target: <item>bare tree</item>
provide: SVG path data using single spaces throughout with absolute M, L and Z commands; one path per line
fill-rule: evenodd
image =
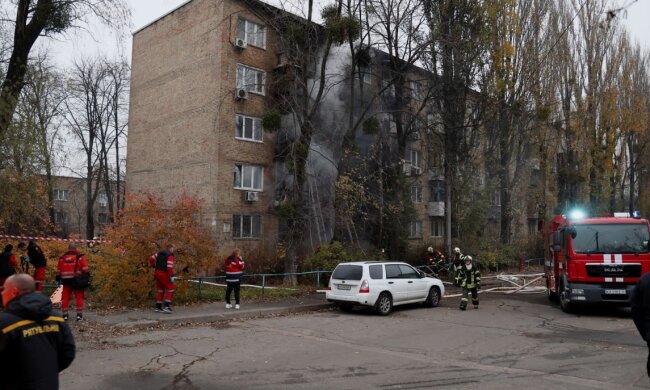
M 15 10 L 13 42 L 6 72 L 4 76 L 0 90 L 0 138 L 5 133 L 10 124 L 21 92 L 24 86 L 29 56 L 33 46 L 40 37 L 60 34 L 71 28 L 87 22 L 90 16 L 94 15 L 107 25 L 120 28 L 126 25 L 130 15 L 130 11 L 123 0 L 14 0 Z

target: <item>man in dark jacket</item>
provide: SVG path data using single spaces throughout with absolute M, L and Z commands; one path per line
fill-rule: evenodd
M 632 294 L 631 301 L 631 307 L 633 320 L 641 336 L 646 342 L 648 344 L 649 352 L 646 366 L 648 375 L 650 378 L 650 296 L 650 272 L 643 275 L 638 282 Z
M 68 367 L 75 357 L 75 344 L 71 331 L 60 315 L 53 313 L 51 301 L 45 295 L 35 292 L 35 283 L 31 275 L 19 274 L 10 277 L 5 281 L 2 299 L 6 309 L 0 316 L 0 387 L 7 390 L 18 389 L 29 389 L 42 390 L 58 389 L 58 373 Z
M 34 272 L 33 276 L 36 283 L 36 291 L 42 291 L 43 287 L 43 284 L 47 262 L 46 258 L 41 248 L 31 239 L 26 246 L 24 242 L 18 243 L 18 248 L 23 251 L 26 251 L 27 254 L 28 264 L 31 264 L 34 268 Z

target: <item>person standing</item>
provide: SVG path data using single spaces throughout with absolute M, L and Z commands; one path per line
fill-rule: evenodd
M 174 254 L 174 245 L 170 243 L 167 245 L 165 250 L 161 250 L 156 254 L 149 257 L 150 261 L 154 261 L 154 277 L 156 282 L 157 292 L 156 298 L 155 311 L 170 314 L 172 313 L 171 305 L 175 289 L 174 280 L 175 280 L 174 267 L 175 259 Z M 164 299 L 164 307 L 163 304 L 163 297 Z
M 480 288 L 480 280 L 481 282 L 480 272 L 477 266 L 473 262 L 471 256 L 466 256 L 464 260 L 465 262 L 460 274 L 460 286 L 462 289 L 462 297 L 460 305 L 460 310 L 466 310 L 469 294 L 471 291 L 472 301 L 475 309 L 478 309 L 479 302 L 478 295 L 478 291 Z
M 459 247 L 454 247 L 454 259 L 453 263 L 454 275 L 454 281 L 456 285 L 460 287 L 461 273 L 462 275 L 464 265 L 465 255 L 463 255 Z
M 650 378 L 650 296 L 650 272 L 643 274 L 637 283 L 630 299 L 632 316 L 635 325 L 640 335 L 647 345 L 649 350 L 646 366 L 647 374 Z
M 36 291 L 42 291 L 46 268 L 47 262 L 46 258 L 41 248 L 31 239 L 26 247 L 24 242 L 19 243 L 18 248 L 22 250 L 27 252 L 28 263 L 31 263 L 34 268 L 34 272 L 33 276 L 36 283 Z
M 62 296 L 62 305 L 63 319 L 68 320 L 68 314 L 70 297 L 74 294 L 76 301 L 76 320 L 79 321 L 83 320 L 84 297 L 84 289 L 75 285 L 75 278 L 89 273 L 88 263 L 85 255 L 79 252 L 75 244 L 70 244 L 68 250 L 59 259 L 57 269 L 56 280 L 63 285 Z
M 225 267 L 227 285 L 226 292 L 226 308 L 228 309 L 232 308 L 230 296 L 234 290 L 235 304 L 235 309 L 240 309 L 240 286 L 243 275 L 243 271 L 245 267 L 245 263 L 241 256 L 241 252 L 239 248 L 235 248 L 230 256 L 225 260 L 226 268 Z
M 62 317 L 52 310 L 52 304 L 48 297 L 35 291 L 35 280 L 27 274 L 12 275 L 5 281 L 1 299 L 7 310 L 0 315 L 0 371 L 2 379 L 0 388 L 9 390 L 16 389 L 58 389 L 59 383 L 58 374 L 69 366 L 75 357 L 75 343 L 72 333 Z
M 13 253 L 13 245 L 7 244 L 4 248 L 3 252 L 0 255 L 0 292 L 3 285 L 7 278 L 16 273 L 16 269 L 17 265 L 16 259 Z

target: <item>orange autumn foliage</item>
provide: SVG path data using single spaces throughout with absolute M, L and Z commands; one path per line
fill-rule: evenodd
M 217 254 L 216 244 L 210 239 L 209 234 L 194 218 L 200 213 L 201 203 L 198 199 L 185 195 L 177 199 L 171 206 L 152 195 L 128 196 L 127 202 L 128 206 L 117 215 L 114 224 L 106 230 L 104 238 L 109 243 L 101 245 L 100 251 L 102 260 L 94 264 L 94 274 L 95 294 L 98 301 L 105 304 L 133 306 L 149 302 L 153 299 L 155 291 L 152 271 L 148 263 L 149 256 L 168 243 L 173 243 L 175 247 L 176 275 L 180 280 L 176 281 L 175 301 L 190 301 L 194 299 L 195 286 L 186 279 L 213 271 Z

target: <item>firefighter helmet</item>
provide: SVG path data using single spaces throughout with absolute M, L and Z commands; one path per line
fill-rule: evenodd
M 465 262 L 467 263 L 471 263 L 472 261 L 472 257 L 468 255 L 468 256 L 465 257 Z
M 454 252 L 459 254 L 460 253 L 460 249 L 459 247 L 455 247 L 454 250 Z
M 427 250 L 429 253 L 433 253 L 434 252 L 434 248 L 430 246 L 430 247 L 427 248 Z

